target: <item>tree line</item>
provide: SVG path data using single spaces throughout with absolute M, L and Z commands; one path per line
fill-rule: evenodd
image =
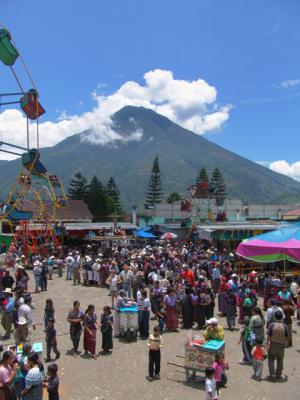
M 196 179 L 196 184 L 193 186 L 192 197 L 197 198 L 201 198 L 214 199 L 217 206 L 222 206 L 226 198 L 226 187 L 224 178 L 220 170 L 216 167 L 213 171 L 209 179 L 206 167 L 202 167 Z M 154 160 L 152 169 L 148 184 L 147 190 L 145 196 L 145 202 L 144 204 L 145 208 L 150 208 L 163 201 L 163 190 L 158 156 L 156 156 Z M 166 199 L 169 204 L 181 200 L 181 195 L 177 192 L 171 192 Z
M 72 180 L 70 181 L 68 189 L 68 198 L 76 200 L 82 200 L 87 204 L 89 209 L 95 220 L 99 220 L 109 215 L 113 214 L 122 215 L 122 206 L 120 200 L 120 192 L 113 177 L 112 176 L 104 186 L 97 176 L 93 176 L 89 182 L 82 174 L 81 172 L 77 172 Z

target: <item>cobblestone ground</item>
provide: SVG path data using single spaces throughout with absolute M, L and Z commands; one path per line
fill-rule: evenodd
M 60 372 L 61 390 L 61 398 L 68 400 L 144 400 L 153 399 L 157 400 L 204 399 L 204 392 L 202 384 L 186 385 L 184 369 L 166 364 L 171 361 L 182 365 L 184 360 L 176 356 L 182 356 L 184 352 L 184 345 L 188 332 L 183 330 L 176 333 L 167 333 L 163 334 L 164 344 L 162 352 L 162 360 L 161 381 L 148 382 L 145 378 L 147 371 L 147 345 L 145 341 L 139 340 L 135 343 L 124 343 L 114 340 L 114 352 L 109 356 L 99 356 L 96 360 L 82 355 L 75 358 L 70 354 L 71 343 L 68 333 L 67 313 L 75 299 L 79 300 L 83 308 L 91 303 L 95 304 L 98 318 L 103 306 L 110 303 L 110 298 L 106 289 L 90 287 L 72 286 L 72 282 L 55 276 L 49 283 L 48 291 L 40 294 L 33 294 L 33 301 L 37 307 L 34 316 L 38 325 L 36 331 L 32 332 L 31 336 L 34 341 L 41 339 L 44 343 L 43 312 L 46 298 L 53 298 L 56 314 L 56 325 L 58 336 L 58 346 L 62 355 L 58 362 Z M 250 366 L 241 366 L 237 363 L 241 357 L 241 347 L 237 344 L 239 337 L 238 331 L 234 332 L 225 331 L 226 351 L 226 358 L 230 365 L 227 388 L 221 390 L 220 399 L 229 400 L 235 399 L 242 400 L 270 400 L 276 398 L 294 400 L 299 399 L 300 355 L 297 351 L 300 347 L 300 328 L 294 322 L 294 347 L 286 350 L 284 362 L 284 372 L 288 377 L 288 381 L 272 383 L 264 380 L 259 384 L 251 379 L 252 371 Z M 97 351 L 100 351 L 101 341 L 100 331 L 97 336 Z M 264 378 L 269 374 L 266 362 L 263 373 Z M 226 327 L 225 320 L 220 317 L 220 322 Z M 82 350 L 82 338 L 80 348 Z

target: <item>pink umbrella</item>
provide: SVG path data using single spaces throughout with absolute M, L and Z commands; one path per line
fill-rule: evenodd
M 162 240 L 173 240 L 177 238 L 177 235 L 171 232 L 168 232 L 164 233 L 161 237 Z

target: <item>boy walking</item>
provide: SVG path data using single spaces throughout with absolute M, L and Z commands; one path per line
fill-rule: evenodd
M 60 357 L 60 353 L 58 349 L 57 348 L 56 329 L 55 330 L 54 323 L 55 321 L 53 317 L 48 318 L 48 325 L 46 331 L 46 339 L 47 351 L 47 355 L 46 362 L 50 362 L 51 360 L 51 350 L 52 348 L 56 356 L 55 359 L 56 360 Z
M 265 349 L 262 345 L 263 343 L 262 339 L 258 338 L 257 337 L 256 342 L 256 343 L 252 350 L 251 355 L 252 353 L 252 364 L 254 373 L 253 378 L 254 379 L 260 382 L 261 380 L 262 373 L 263 369 L 263 363 L 267 356 L 267 353 Z
M 150 334 L 149 339 L 148 337 L 149 357 L 149 376 L 146 378 L 150 381 L 152 381 L 154 376 L 156 379 L 160 379 L 160 370 L 161 356 L 161 352 L 160 350 L 162 346 L 162 338 L 160 334 L 160 328 L 156 325 L 153 330 L 153 334 Z M 155 371 L 155 376 L 154 374 Z
M 48 393 L 48 399 L 51 400 L 59 400 L 59 391 L 58 393 L 59 385 L 59 380 L 57 372 L 58 372 L 58 367 L 56 363 L 51 363 L 48 367 L 47 371 L 48 379 L 46 383 L 44 383 L 44 385 L 47 389 Z

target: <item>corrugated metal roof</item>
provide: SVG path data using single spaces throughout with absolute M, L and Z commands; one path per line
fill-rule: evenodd
M 64 225 L 67 230 L 91 230 L 110 229 L 115 227 L 113 226 L 115 226 L 113 222 L 102 222 L 104 223 L 98 222 L 94 222 L 96 223 L 65 223 Z M 131 223 L 122 222 L 118 222 L 116 227 L 123 229 L 127 229 L 134 230 L 138 228 L 139 227 Z

